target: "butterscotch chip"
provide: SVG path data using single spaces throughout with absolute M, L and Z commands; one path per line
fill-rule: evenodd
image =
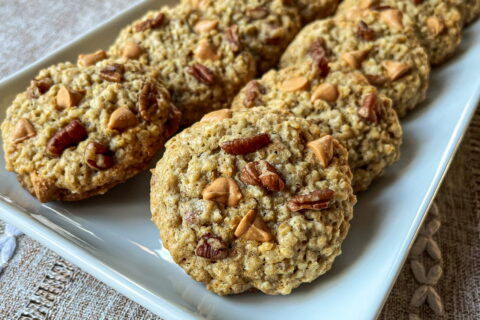
M 43 93 L 32 99 L 24 92 L 18 95 L 7 110 L 7 114 L 1 126 L 2 136 L 4 143 L 6 169 L 15 172 L 21 185 L 41 201 L 75 201 L 104 193 L 117 184 L 123 182 L 147 168 L 149 162 L 163 146 L 164 141 L 178 128 L 179 116 L 172 107 L 168 90 L 154 78 L 154 73 L 136 60 L 118 59 L 105 59 L 89 66 L 80 67 L 71 63 L 60 63 L 43 70 L 31 81 L 37 89 L 26 89 L 32 92 Z M 118 64 L 122 65 L 122 84 L 105 80 L 100 77 L 102 71 Z M 136 125 L 131 127 L 127 116 L 117 114 L 121 108 L 129 109 Z M 144 99 L 139 99 L 146 83 L 154 89 L 145 93 Z M 144 119 L 143 115 L 148 115 L 148 121 Z
M 337 88 L 333 85 L 328 83 L 324 83 L 320 85 L 313 91 L 311 99 L 312 102 L 318 99 L 321 99 L 329 102 L 333 102 L 337 100 L 339 95 Z
M 202 195 L 203 199 L 207 200 L 211 200 L 216 202 L 225 204 L 229 206 L 234 206 L 238 204 L 242 197 L 242 195 L 238 186 L 235 181 L 231 178 L 225 177 L 220 177 L 215 180 L 203 190 Z
M 427 17 L 426 23 L 429 31 L 433 36 L 437 36 L 444 32 L 445 28 L 445 23 L 439 18 L 435 16 L 433 16 L 428 18 Z
M 194 27 L 194 30 L 199 33 L 202 33 L 210 31 L 214 29 L 218 26 L 219 21 L 215 19 L 211 19 L 213 20 L 202 20 L 196 23 Z
M 394 81 L 404 76 L 410 72 L 411 70 L 411 66 L 407 64 L 399 62 L 387 60 L 383 62 L 383 65 L 387 72 L 387 74 L 390 79 L 390 80 Z
M 127 42 L 123 50 L 122 56 L 129 59 L 138 59 L 143 53 L 143 49 L 137 43 L 133 42 Z
M 341 57 L 343 61 L 345 61 L 350 67 L 354 69 L 358 69 L 361 67 L 362 63 L 368 54 L 370 50 L 357 50 L 355 51 L 345 52 Z
M 201 122 L 216 121 L 222 120 L 224 119 L 231 118 L 232 114 L 232 111 L 229 109 L 219 109 L 221 110 L 214 111 L 210 113 L 209 113 L 202 117 Z
M 98 62 L 107 58 L 107 53 L 103 50 L 99 50 L 94 53 L 90 54 L 83 54 L 79 55 L 78 60 L 78 65 L 82 67 L 87 67 L 95 64 Z
M 381 16 L 382 21 L 388 25 L 393 28 L 401 29 L 404 27 L 403 24 L 402 19 L 403 21 L 403 15 L 401 11 L 396 9 L 386 9 L 388 10 L 381 11 L 380 18 Z
M 108 128 L 112 130 L 124 131 L 129 128 L 137 125 L 138 121 L 134 113 L 127 107 L 120 107 L 113 112 L 110 117 L 108 123 Z
M 334 149 L 333 136 L 327 135 L 319 139 L 309 142 L 307 145 L 313 152 L 324 168 L 328 167 L 329 164 L 333 156 Z
M 199 59 L 202 60 L 219 60 L 221 55 L 217 54 L 217 50 L 209 41 L 204 39 L 200 41 L 198 45 L 195 49 L 194 52 L 194 56 Z
M 221 121 L 199 122 L 184 130 L 169 141 L 163 156 L 152 173 L 150 201 L 153 220 L 159 229 L 163 244 L 169 251 L 172 257 L 193 279 L 205 283 L 208 289 L 220 295 L 240 293 L 255 288 L 268 294 L 288 294 L 302 283 L 310 282 L 328 270 L 341 249 L 341 244 L 347 232 L 355 199 L 350 184 L 351 175 L 348 165 L 346 149 L 338 143 L 329 166 L 324 169 L 305 144 L 320 137 L 321 133 L 316 126 L 301 118 L 266 108 L 256 107 L 243 111 L 235 111 L 231 117 Z M 264 132 L 271 132 L 271 144 L 249 155 L 235 155 L 226 153 L 218 147 L 222 142 L 260 135 Z M 334 194 L 320 213 L 315 205 L 310 209 L 299 203 L 304 208 L 297 212 L 289 210 L 289 203 L 295 196 L 309 194 L 318 189 L 330 189 Z M 242 198 L 233 206 L 225 205 L 231 192 L 227 179 L 234 181 L 242 193 Z M 272 192 L 265 177 L 281 177 L 284 183 L 281 189 L 276 182 Z M 243 168 L 248 168 L 252 178 L 262 186 L 249 184 L 242 176 Z M 292 266 L 287 275 L 284 267 L 278 268 L 279 260 L 283 265 Z M 192 211 L 196 213 L 192 224 Z
M 308 83 L 308 79 L 306 77 L 302 76 L 297 76 L 299 77 L 296 77 L 284 80 L 281 84 L 281 90 L 285 91 L 286 92 L 293 92 L 303 90 L 307 87 Z

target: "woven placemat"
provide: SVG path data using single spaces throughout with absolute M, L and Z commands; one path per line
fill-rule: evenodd
M 425 224 L 381 314 L 380 319 L 480 319 L 480 231 L 480 110 L 476 116 L 443 184 Z M 20 235 L 15 228 L 7 227 L 0 220 L 0 319 L 49 319 L 53 320 L 86 319 L 160 319 L 142 307 L 123 296 L 28 237 Z M 80 1 L 68 0 L 57 2 L 42 0 L 33 1 L 17 0 L 0 5 L 0 56 L 3 62 L 0 66 L 0 79 L 57 48 L 69 40 L 132 4 L 130 0 L 111 0 L 107 1 L 87 0 Z M 16 245 L 16 251 L 14 255 L 12 250 Z

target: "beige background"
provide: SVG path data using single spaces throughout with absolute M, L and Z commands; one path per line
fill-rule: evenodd
M 438 232 L 430 234 L 426 232 L 420 236 L 433 246 L 437 243 L 440 256 L 423 249 L 406 263 L 384 309 L 380 319 L 414 319 L 418 316 L 424 319 L 480 319 L 480 232 L 480 112 L 476 117 L 436 200 L 439 210 L 438 216 L 431 215 L 427 220 L 431 226 L 440 221 L 441 226 Z M 146 310 L 64 260 L 28 237 L 23 236 L 18 239 L 18 248 L 16 254 L 0 276 L 0 319 L 151 319 L 159 319 Z M 100 1 L 96 0 L 68 1 L 38 0 L 34 1 L 18 0 L 0 0 L 0 80 L 56 49 L 77 36 L 131 5 L 134 1 L 122 0 Z M 434 268 L 443 271 L 442 277 L 430 286 L 422 286 L 412 273 L 410 266 L 418 260 L 427 273 Z M 440 313 L 443 306 L 443 315 L 436 315 L 426 303 L 417 308 L 410 305 L 413 295 L 418 293 L 414 300 L 418 302 L 423 289 L 436 292 L 440 295 L 431 303 Z M 3 231 L 3 224 L 0 220 L 0 235 Z

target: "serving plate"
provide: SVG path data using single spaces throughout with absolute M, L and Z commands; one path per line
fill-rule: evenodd
M 220 297 L 207 291 L 204 286 L 192 280 L 173 263 L 167 251 L 162 248 L 157 230 L 149 220 L 149 184 L 150 174 L 146 172 L 100 196 L 76 203 L 55 203 L 41 204 L 20 187 L 14 175 L 4 169 L 3 151 L 0 151 L 0 219 L 15 225 L 32 237 L 128 297 L 166 319 L 290 319 L 301 315 L 303 319 L 372 319 L 377 316 L 391 289 L 435 194 L 474 112 L 480 96 L 480 78 L 477 73 L 480 63 L 480 22 L 466 29 L 463 43 L 454 59 L 433 72 L 427 101 L 403 121 L 405 135 L 401 160 L 390 168 L 367 192 L 360 194 L 350 233 L 343 245 L 343 254 L 336 261 L 331 271 L 312 283 L 303 285 L 288 296 L 268 296 L 261 294 L 245 294 L 228 297 Z M 147 10 L 168 3 L 151 0 L 135 5 L 103 25 L 75 40 L 63 48 L 8 78 L 0 83 L 0 121 L 4 118 L 6 109 L 17 92 L 22 91 L 41 68 L 60 61 L 75 61 L 78 54 L 108 47 L 123 26 L 140 16 Z

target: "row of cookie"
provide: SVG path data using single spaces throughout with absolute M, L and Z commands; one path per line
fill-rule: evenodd
M 91 54 L 80 55 L 77 65 L 62 63 L 41 71 L 26 92 L 19 94 L 7 112 L 7 116 L 2 126 L 2 132 L 7 170 L 15 171 L 22 185 L 43 202 L 54 200 L 78 200 L 102 193 L 146 168 L 150 160 L 162 146 L 164 141 L 178 129 L 179 113 L 174 104 L 183 112 L 182 124 L 187 125 L 197 120 L 207 112 L 227 106 L 239 89 L 259 72 L 275 64 L 282 51 L 301 27 L 299 12 L 295 4 L 304 9 L 312 5 L 320 13 L 331 13 L 336 6 L 337 0 L 322 0 L 315 4 L 301 0 L 294 2 L 275 0 L 262 1 L 256 0 L 204 1 L 187 1 L 172 8 L 166 7 L 147 14 L 124 29 L 108 52 L 101 50 Z

